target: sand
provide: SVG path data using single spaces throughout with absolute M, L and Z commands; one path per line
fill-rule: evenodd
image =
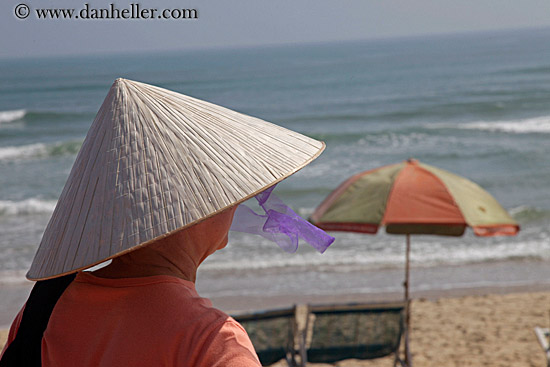
M 474 296 L 426 301 L 421 300 L 414 302 L 412 312 L 413 321 L 411 341 L 414 361 L 419 366 L 542 366 L 546 365 L 544 354 L 536 338 L 533 330 L 534 326 L 548 326 L 549 320 L 550 292 L 542 293 L 523 293 L 499 295 Z
M 533 331 L 534 326 L 542 326 L 546 327 L 550 325 L 550 291 L 540 292 L 477 295 L 431 299 L 415 299 L 412 303 L 412 326 L 411 343 L 414 365 L 425 367 L 468 367 L 498 367 L 546 366 L 546 362 L 544 354 Z M 363 366 L 367 367 L 380 366 L 392 366 L 393 358 L 388 357 L 370 361 L 360 361 L 350 360 L 337 363 L 340 367 Z M 4 345 L 7 331 L 0 331 L 0 345 Z M 320 363 L 311 366 L 325 366 Z M 283 362 L 275 366 L 285 366 Z

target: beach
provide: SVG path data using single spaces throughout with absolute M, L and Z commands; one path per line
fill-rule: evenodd
M 549 322 L 548 306 L 550 299 L 550 292 L 521 293 L 498 295 L 470 296 L 433 301 L 421 300 L 415 302 L 413 310 L 413 319 L 412 340 L 413 356 L 418 366 L 544 366 L 546 361 L 533 331 L 534 326 L 547 326 Z
M 550 327 L 550 288 L 546 286 L 531 286 L 529 287 L 515 287 L 460 289 L 418 292 L 418 297 L 412 301 L 412 321 L 411 344 L 413 359 L 416 366 L 431 367 L 451 366 L 498 367 L 544 366 L 546 362 L 533 330 L 535 326 Z M 336 297 L 316 297 L 304 295 L 300 297 L 286 300 L 287 304 L 303 301 L 315 303 L 379 302 L 399 299 L 399 294 L 349 294 Z M 382 366 L 393 366 L 393 356 L 369 361 L 350 360 L 337 363 L 341 367 L 363 366 L 367 367 Z M 273 299 L 263 299 L 264 306 L 269 303 L 282 306 L 285 302 L 284 297 Z M 227 299 L 214 299 L 214 304 L 232 306 Z M 286 366 L 285 362 L 279 362 L 276 367 Z M 248 303 L 255 301 L 260 305 L 260 300 L 249 300 Z M 310 364 L 314 366 L 329 366 L 321 364 Z
M 435 300 L 418 299 L 412 302 L 412 322 L 411 345 L 414 365 L 426 367 L 467 367 L 510 367 L 545 366 L 546 362 L 543 351 L 539 345 L 533 330 L 534 326 L 547 326 L 549 322 L 549 310 L 550 292 L 534 292 L 528 293 L 494 294 L 443 298 Z M 365 362 L 343 361 L 338 365 L 343 367 L 360 366 L 392 366 L 392 357 Z
M 545 355 L 534 333 L 534 327 L 550 327 L 550 289 L 527 292 L 519 288 L 475 289 L 455 291 L 438 296 L 438 292 L 425 293 L 425 297 L 416 298 L 412 302 L 410 343 L 414 365 L 424 367 L 541 367 L 546 365 Z M 357 367 L 393 366 L 393 355 L 382 358 L 368 361 L 348 360 L 337 363 L 338 367 Z M 274 366 L 282 367 L 287 364 L 283 360 Z M 313 366 L 330 366 L 327 364 L 307 364 Z M 354 300 L 368 301 L 355 295 Z
M 434 293 L 412 300 L 412 319 L 411 348 L 415 366 L 430 367 L 468 367 L 529 367 L 546 366 L 545 356 L 532 329 L 536 326 L 546 327 L 550 325 L 550 290 L 525 292 L 520 289 L 510 288 L 508 294 L 506 289 L 482 290 L 469 290 L 470 295 L 457 295 L 449 294 L 439 297 Z M 392 366 L 393 356 L 369 361 L 350 360 L 339 362 L 337 366 L 345 367 L 358 366 L 370 367 L 379 366 Z M 0 346 L 6 342 L 8 329 L 0 331 Z M 353 299 L 366 301 L 365 296 L 362 298 L 356 295 Z M 281 361 L 275 365 L 281 367 L 286 364 Z M 325 298 L 314 301 L 330 301 Z M 326 366 L 321 364 L 310 364 L 314 366 Z M 293 299 L 287 299 L 287 303 L 292 303 Z

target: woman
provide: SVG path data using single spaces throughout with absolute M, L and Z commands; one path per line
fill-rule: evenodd
M 173 92 L 141 83 L 118 79 L 113 85 L 89 131 L 43 237 L 27 278 L 38 281 L 25 306 L 14 322 L 0 365 L 89 366 L 260 366 L 249 338 L 239 324 L 196 293 L 194 286 L 198 266 L 212 253 L 224 247 L 237 205 L 256 195 L 267 215 L 255 215 L 245 210 L 236 227 L 273 239 L 287 248 L 302 235 L 322 253 L 333 240 L 301 219 L 277 200 L 269 200 L 273 186 L 315 159 L 325 147 L 322 143 L 263 121 Z M 82 270 L 111 259 L 111 264 L 91 273 Z

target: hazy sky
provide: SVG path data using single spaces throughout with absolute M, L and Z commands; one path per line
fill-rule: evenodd
M 118 9 L 129 8 L 131 3 L 138 4 L 143 8 L 169 9 L 174 8 L 198 9 L 198 19 L 107 20 L 89 19 L 67 20 L 37 19 L 36 8 L 75 8 L 77 12 L 88 2 L 90 8 L 108 8 L 111 2 L 88 0 L 0 0 L 0 57 L 11 57 L 161 50 L 182 50 L 201 47 L 240 46 L 364 39 L 439 33 L 447 33 L 550 26 L 550 1 L 544 0 L 324 0 L 196 0 L 183 1 L 163 0 L 112 0 Z M 15 8 L 20 4 L 27 4 L 30 10 L 28 18 L 21 20 L 15 17 Z M 25 15 L 25 8 L 19 8 L 20 15 Z

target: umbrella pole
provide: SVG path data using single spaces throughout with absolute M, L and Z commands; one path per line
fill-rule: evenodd
M 404 285 L 405 291 L 406 310 L 405 321 L 405 362 L 408 367 L 412 367 L 412 358 L 410 350 L 409 340 L 410 320 L 410 307 L 409 284 L 409 279 L 410 247 L 410 234 L 406 234 L 406 256 L 405 279 Z

